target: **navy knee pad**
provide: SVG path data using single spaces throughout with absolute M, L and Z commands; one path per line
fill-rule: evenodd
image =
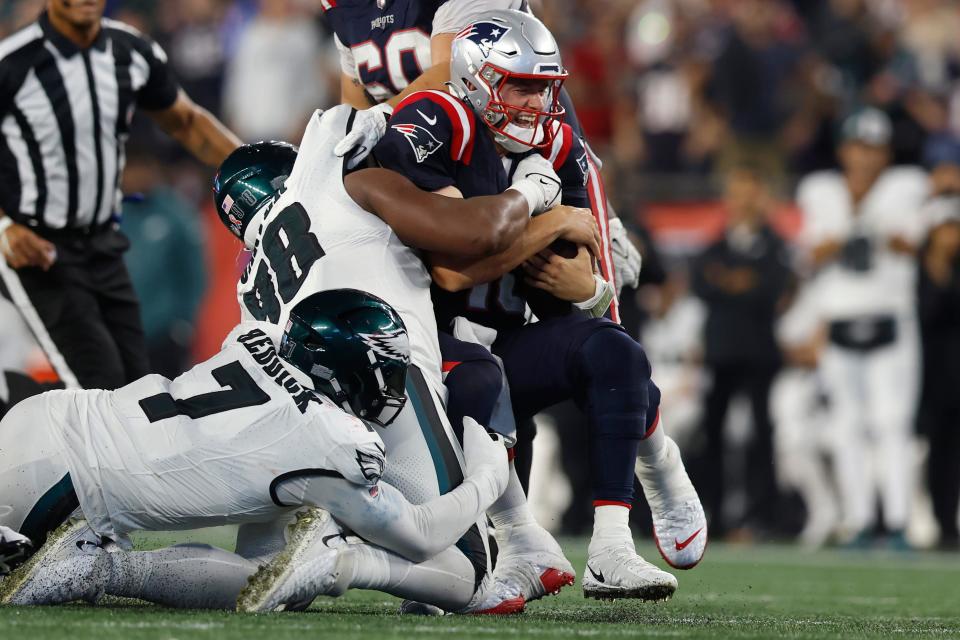
M 631 504 L 633 499 L 634 469 L 639 443 L 655 420 L 656 407 L 659 403 L 659 391 L 651 382 L 651 365 L 642 347 L 616 325 L 601 328 L 582 342 L 576 358 L 579 387 L 577 401 L 589 419 L 591 474 L 595 501 Z M 651 386 L 655 393 L 655 398 L 651 398 Z

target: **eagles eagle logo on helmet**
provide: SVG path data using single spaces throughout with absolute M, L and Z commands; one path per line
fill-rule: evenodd
M 408 363 L 410 360 L 410 351 L 408 335 L 404 329 L 398 329 L 378 334 L 359 333 L 357 334 L 366 345 L 375 353 L 380 356 Z

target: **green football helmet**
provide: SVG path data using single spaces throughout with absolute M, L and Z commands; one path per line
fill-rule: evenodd
M 392 307 L 376 296 L 355 289 L 337 289 L 315 293 L 296 304 L 291 311 L 280 345 L 279 356 L 311 377 L 316 390 L 329 397 L 345 410 L 359 418 L 386 427 L 398 416 L 406 401 L 405 388 L 406 371 L 410 361 L 409 341 L 406 329 L 400 317 Z
M 267 141 L 238 147 L 222 163 L 215 177 L 213 190 L 216 209 L 221 221 L 234 235 L 243 240 L 246 228 L 253 216 L 270 200 L 277 194 L 293 167 L 298 153 L 297 147 L 286 142 Z

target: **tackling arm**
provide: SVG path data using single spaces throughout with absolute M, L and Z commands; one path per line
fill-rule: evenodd
M 478 520 L 505 489 L 509 478 L 505 448 L 499 436 L 490 435 L 472 419 L 466 418 L 464 422 L 464 453 L 466 464 L 466 477 L 460 485 L 448 493 L 419 505 L 412 505 L 399 490 L 381 481 L 371 486 L 353 483 L 343 478 L 326 475 L 306 477 L 285 481 L 279 485 L 277 494 L 284 504 L 302 504 L 326 509 L 341 523 L 364 539 L 401 555 L 414 562 L 423 562 L 452 545 Z
M 384 169 L 365 169 L 348 175 L 343 181 L 347 191 L 357 204 L 384 220 L 403 242 L 413 247 L 432 252 L 441 251 L 471 257 L 485 256 L 502 250 L 520 235 L 528 219 L 529 209 L 528 201 L 520 192 L 510 189 L 499 195 L 460 199 L 451 198 L 422 191 L 400 173 Z
M 354 484 L 342 478 L 318 477 L 294 482 L 292 486 L 282 485 L 285 502 L 296 496 L 302 504 L 319 507 L 328 510 L 337 521 L 365 540 L 394 552 L 416 563 L 423 562 L 455 543 L 483 514 L 498 496 L 487 477 L 469 478 L 454 490 L 422 505 L 412 505 L 399 490 L 382 481 L 374 488 Z
M 587 246 L 594 255 L 598 255 L 600 238 L 591 210 L 571 207 L 561 205 L 531 219 L 521 235 L 504 251 L 482 259 L 474 260 L 447 252 L 433 252 L 430 256 L 432 278 L 437 285 L 445 290 L 454 292 L 468 289 L 480 284 L 492 281 L 511 271 L 561 238 Z

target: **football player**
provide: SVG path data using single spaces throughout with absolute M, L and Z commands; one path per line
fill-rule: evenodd
M 505 448 L 472 420 L 465 423 L 465 478 L 453 491 L 416 506 L 382 478 L 385 466 L 384 445 L 372 424 L 385 429 L 401 412 L 410 353 L 407 332 L 398 314 L 378 297 L 356 290 L 339 288 L 307 296 L 291 309 L 285 332 L 270 322 L 242 322 L 227 337 L 220 352 L 172 381 L 154 373 L 115 391 L 53 391 L 18 403 L 2 421 L 2 429 L 19 447 L 0 450 L 0 483 L 4 488 L 2 551 L 23 553 L 27 539 L 44 546 L 0 584 L 0 602 L 7 604 L 54 604 L 128 590 L 130 576 L 138 576 L 144 591 L 172 589 L 162 573 L 144 575 L 137 567 L 151 554 L 107 550 L 109 546 L 129 547 L 129 532 L 184 529 L 275 520 L 303 506 L 325 508 L 349 530 L 380 546 L 336 544 L 342 532 L 328 517 L 301 518 L 299 532 L 312 528 L 328 535 L 319 549 L 311 538 L 294 536 L 278 563 L 288 571 L 322 574 L 321 588 L 335 593 L 352 584 L 389 582 L 391 570 L 412 578 L 406 591 L 452 609 L 474 599 L 473 561 L 453 545 L 502 491 L 507 481 Z M 235 597 L 240 587 L 200 576 L 194 597 L 216 605 Z M 221 551 L 218 558 L 243 580 L 257 568 L 253 561 Z M 383 559 L 385 579 L 376 563 L 355 561 L 363 553 Z M 67 518 L 78 505 L 87 520 Z
M 357 126 L 336 146 L 337 155 L 349 155 L 349 166 L 354 166 L 366 156 L 384 133 L 389 116 L 402 99 L 414 91 L 434 89 L 443 90 L 450 77 L 451 44 L 455 36 L 485 12 L 493 10 L 512 10 L 531 11 L 526 0 L 339 0 L 324 0 L 321 5 L 325 20 L 334 32 L 341 63 L 341 100 L 359 109 Z M 621 222 L 606 199 L 599 170 L 600 160 L 591 152 L 588 168 L 594 197 L 593 208 L 604 235 L 603 253 L 600 257 L 601 272 L 608 281 L 637 286 L 642 259 L 629 238 Z M 567 112 L 567 119 L 577 137 L 583 136 L 571 101 L 565 91 L 561 91 L 560 100 Z M 615 299 L 611 317 L 618 321 Z
M 456 245 L 478 256 L 470 212 L 462 209 L 448 215 L 458 202 L 438 198 L 421 202 L 416 199 L 417 188 L 396 173 L 382 170 L 364 170 L 345 176 L 345 160 L 332 154 L 332 146 L 355 122 L 355 110 L 340 106 L 311 121 L 296 160 L 282 189 L 272 198 L 271 184 L 277 175 L 248 177 L 257 160 L 247 156 L 225 162 L 217 179 L 216 196 L 221 217 L 231 226 L 230 216 L 248 189 L 264 198 L 239 208 L 243 226 L 233 228 L 254 254 L 237 292 L 245 314 L 283 323 L 286 310 L 304 292 L 335 286 L 349 286 L 376 293 L 396 307 L 410 329 L 413 356 L 411 406 L 383 436 L 393 461 L 386 479 L 396 481 L 411 501 L 418 502 L 449 490 L 459 481 L 456 434 L 462 427 L 463 415 L 452 414 L 453 426 L 447 421 L 440 399 L 443 394 L 436 324 L 429 289 L 430 275 L 412 247 L 431 252 Z M 550 208 L 559 196 L 559 180 L 543 157 L 527 159 L 509 190 L 521 192 L 527 214 Z M 556 238 L 578 236 L 597 250 L 597 230 L 589 211 L 557 207 L 526 224 L 524 234 L 537 233 Z M 485 534 L 471 537 L 466 543 L 482 546 L 476 550 L 478 577 L 486 571 Z M 359 196 L 354 187 L 358 181 L 371 181 L 379 187 Z M 565 570 L 568 565 L 555 542 L 555 551 Z M 292 271 L 292 254 L 298 251 L 297 273 Z M 485 522 L 480 522 L 474 533 L 485 533 Z M 278 583 L 273 591 L 283 592 L 286 587 Z M 501 232 L 501 242 L 511 239 Z M 489 244 L 479 249 L 493 250 Z
M 642 349 L 620 326 L 602 317 L 613 295 L 604 277 L 594 277 L 590 253 L 582 248 L 566 257 L 546 250 L 553 240 L 528 235 L 497 256 L 476 261 L 434 251 L 430 256 L 434 281 L 452 294 L 436 298 L 441 329 L 450 318 L 461 317 L 497 332 L 492 351 L 504 361 L 514 408 L 521 418 L 567 398 L 573 398 L 587 414 L 591 430 L 591 461 L 595 498 L 595 527 L 582 584 L 586 596 L 658 599 L 672 595 L 677 580 L 637 556 L 626 519 L 632 502 L 634 467 L 653 511 L 656 540 L 665 559 L 676 568 L 691 568 L 701 559 L 706 541 L 706 524 L 700 501 L 685 471 L 676 446 L 658 427 L 659 391 L 650 379 L 650 365 Z M 582 160 L 588 160 L 586 151 L 570 130 L 560 125 L 559 89 L 565 75 L 555 41 L 547 29 L 528 13 L 500 10 L 484 15 L 453 39 L 450 93 L 430 91 L 411 94 L 399 104 L 373 154 L 383 166 L 402 172 L 421 188 L 454 196 L 488 195 L 506 187 L 514 163 L 537 148 L 549 156 L 563 181 L 563 202 L 587 199 Z M 532 520 L 514 477 L 507 491 L 490 513 L 496 525 L 507 529 Z M 498 563 L 497 576 L 519 583 L 526 598 L 537 586 L 526 567 L 537 562 L 521 562 L 524 545 L 534 550 L 536 542 L 517 542 L 518 547 Z M 540 321 L 525 325 L 525 308 L 529 304 Z M 541 300 L 540 291 L 555 294 Z
M 381 432 L 391 459 L 386 475 L 413 503 L 421 503 L 451 490 L 462 481 L 460 446 L 444 416 L 438 393 L 442 389 L 436 333 L 428 289 L 429 275 L 408 244 L 429 249 L 452 244 L 475 256 L 494 250 L 517 233 L 531 212 L 548 208 L 557 197 L 555 185 L 519 177 L 505 197 L 472 199 L 465 204 L 424 193 L 396 173 L 383 170 L 362 170 L 345 176 L 343 161 L 332 154 L 333 142 L 350 129 L 356 114 L 350 107 L 339 107 L 313 116 L 299 151 L 283 143 L 261 143 L 240 148 L 223 163 L 215 180 L 215 201 L 222 221 L 254 254 L 237 288 L 243 316 L 283 324 L 297 301 L 314 291 L 347 286 L 378 294 L 395 306 L 410 332 L 412 359 L 407 393 L 411 399 L 388 430 Z M 292 593 L 312 588 L 297 575 L 267 570 L 257 577 L 257 598 L 244 600 L 244 609 L 271 608 Z M 590 212 L 559 207 L 538 217 L 553 220 L 540 227 L 559 237 L 572 237 L 596 245 L 596 229 Z M 459 542 L 473 562 L 474 581 L 481 586 L 488 571 L 482 521 Z M 237 547 L 275 550 L 277 529 L 244 527 L 239 534 Z M 471 611 L 509 612 L 522 607 L 522 597 L 494 592 Z M 299 522 L 308 529 L 293 532 L 298 539 L 322 542 L 321 530 L 309 528 L 314 519 Z M 552 172 L 542 159 L 528 164 L 524 171 Z M 388 571 L 388 563 L 368 555 L 365 560 Z M 386 579 L 373 583 L 389 591 Z M 312 586 L 321 593 L 322 583 Z M 371 586 L 366 581 L 353 586 Z
M 520 179 L 506 196 L 475 199 L 465 204 L 423 193 L 400 176 L 384 170 L 364 170 L 343 178 L 342 161 L 331 155 L 332 137 L 348 130 L 354 111 L 345 107 L 314 115 L 304 139 L 304 151 L 298 155 L 290 145 L 266 143 L 239 148 L 222 166 L 215 185 L 218 210 L 224 223 L 256 253 L 237 290 L 246 316 L 276 322 L 286 319 L 292 306 L 310 291 L 341 285 L 376 291 L 394 302 L 411 331 L 413 361 L 408 392 L 414 399 L 400 414 L 391 429 L 382 433 L 400 471 L 391 476 L 413 502 L 422 502 L 453 488 L 462 480 L 457 443 L 452 440 L 431 392 L 427 383 L 439 369 L 435 335 L 423 327 L 433 323 L 429 296 L 416 290 L 417 281 L 429 281 L 417 259 L 382 220 L 389 220 L 404 240 L 430 247 L 430 242 L 454 243 L 464 251 L 478 253 L 497 248 L 499 235 L 509 240 L 511 220 L 525 221 L 530 212 L 550 204 L 542 186 Z M 589 212 L 558 208 L 538 218 L 552 218 L 553 233 L 595 244 L 595 227 Z M 169 576 L 168 583 L 180 586 L 190 577 L 176 571 L 192 565 L 194 575 L 212 567 L 198 552 L 188 564 L 173 550 L 163 550 L 149 559 Z M 277 527 L 244 525 L 238 538 L 238 548 L 250 548 L 248 555 L 264 556 L 277 547 L 265 538 L 276 537 Z M 188 598 L 189 590 L 138 592 L 136 584 L 128 584 L 129 591 L 113 594 L 144 598 L 180 606 L 200 606 Z M 462 546 L 470 550 L 478 583 L 487 570 L 483 538 L 478 531 L 464 539 Z M 500 598 L 505 607 L 517 607 L 517 598 Z M 426 212 L 432 212 L 441 222 L 433 222 Z M 276 596 L 282 584 L 266 595 Z M 389 565 L 382 560 L 379 565 L 385 572 Z
M 360 108 L 355 127 L 334 149 L 338 155 L 348 155 L 352 167 L 366 155 L 385 131 L 386 120 L 401 100 L 415 90 L 442 89 L 449 78 L 450 47 L 455 35 L 469 25 L 478 14 L 495 9 L 514 9 L 529 11 L 526 0 L 385 0 L 376 2 L 347 0 L 321 3 L 326 21 L 334 29 L 341 60 L 341 97 L 344 102 Z M 467 342 L 453 341 L 445 334 L 440 335 L 444 353 L 444 372 L 448 390 L 447 410 L 455 426 L 464 414 L 502 432 L 513 434 L 519 441 L 516 448 L 519 490 L 526 485 L 532 460 L 530 443 L 536 431 L 532 419 L 523 420 L 516 428 L 503 373 L 498 362 L 469 341 L 481 341 L 475 334 Z M 642 260 L 606 199 L 599 173 L 599 160 L 590 153 L 576 156 L 590 177 L 588 199 L 581 205 L 592 208 L 601 230 L 600 272 L 607 281 L 636 285 Z M 545 581 L 528 594 L 533 599 L 571 582 L 574 574 L 551 537 L 540 526 L 527 527 L 529 542 L 543 547 L 537 557 Z M 579 125 L 566 92 L 560 94 L 576 139 L 580 139 Z M 501 549 L 509 543 L 510 534 L 500 527 L 497 534 Z M 618 321 L 617 297 L 613 298 L 610 315 Z M 583 286 L 590 287 L 599 284 L 588 278 Z M 514 538 L 525 529 L 513 528 Z
M 829 390 L 831 432 L 844 528 L 851 546 L 870 544 L 879 498 L 885 523 L 895 547 L 908 547 L 904 534 L 910 512 L 911 465 L 907 461 L 919 385 L 920 342 L 918 335 L 916 298 L 917 264 L 915 252 L 925 232 L 920 208 L 929 195 L 929 177 L 918 167 L 889 167 L 893 128 L 887 115 L 876 109 L 868 108 L 850 115 L 843 123 L 838 156 L 841 170 L 821 171 L 805 177 L 797 187 L 797 202 L 803 214 L 804 236 L 811 261 L 817 272 L 811 284 L 819 302 L 818 312 L 828 326 L 828 341 L 817 365 L 825 387 Z M 885 471 L 882 475 L 870 473 L 871 460 Z

